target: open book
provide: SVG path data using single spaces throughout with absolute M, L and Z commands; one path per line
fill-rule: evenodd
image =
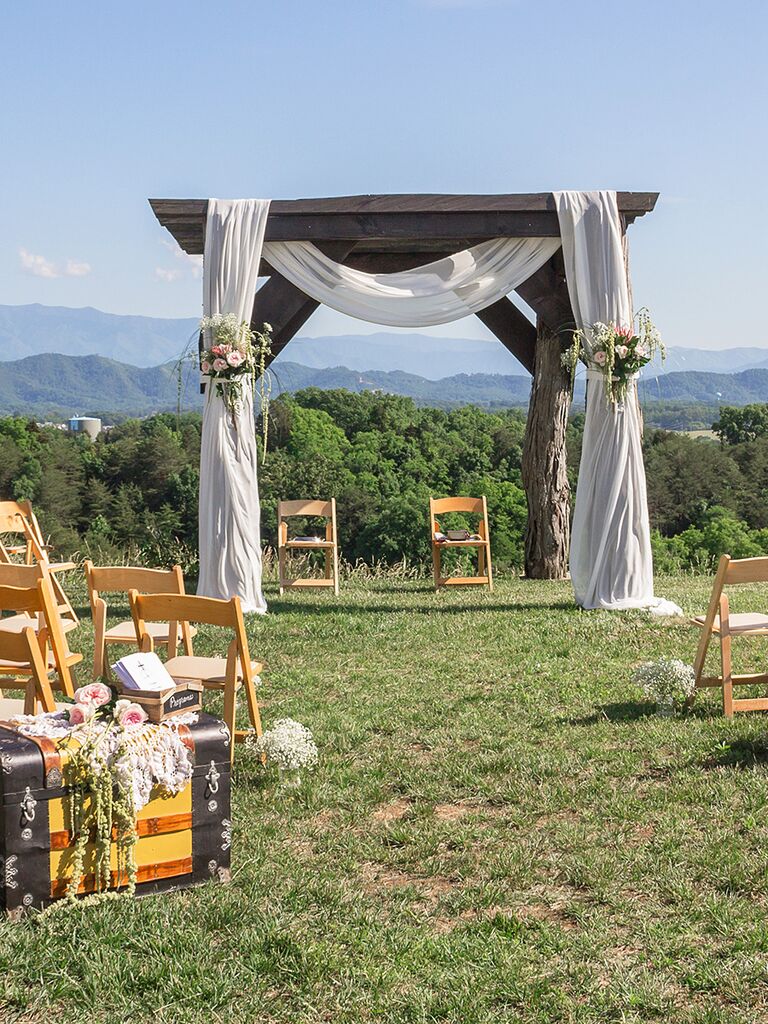
M 176 683 L 154 651 L 149 653 L 136 653 L 124 657 L 115 663 L 112 667 L 124 690 L 139 690 L 161 694 L 176 687 Z

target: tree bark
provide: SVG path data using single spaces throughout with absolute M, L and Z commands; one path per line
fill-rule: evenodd
M 528 525 L 526 537 L 525 562 L 526 577 L 538 579 L 565 579 L 568 572 L 568 551 L 570 532 L 570 490 L 567 473 L 566 450 L 566 433 L 570 400 L 570 385 L 568 372 L 561 365 L 561 348 L 559 336 L 539 318 L 537 326 L 537 341 L 535 353 L 535 369 L 529 406 L 522 464 L 522 476 L 528 504 Z

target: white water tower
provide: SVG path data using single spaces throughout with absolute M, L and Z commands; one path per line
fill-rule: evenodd
M 69 420 L 69 432 L 77 434 L 84 434 L 88 436 L 91 441 L 95 440 L 102 428 L 102 422 L 100 418 L 94 417 L 74 417 Z

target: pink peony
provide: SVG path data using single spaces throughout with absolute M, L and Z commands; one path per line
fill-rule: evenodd
M 593 355 L 593 360 L 597 365 L 601 366 L 605 364 L 607 357 L 605 351 L 596 351 Z
M 211 367 L 211 363 L 207 360 L 203 360 L 201 364 L 201 368 L 202 372 L 207 374 L 210 373 Z
M 142 725 L 147 719 L 147 714 L 141 706 L 132 702 L 120 702 L 128 705 L 118 710 L 117 718 L 118 723 L 125 728 L 132 728 Z
M 222 358 L 216 358 L 213 363 L 213 367 L 214 371 L 219 372 L 225 371 L 227 369 L 228 365 L 226 360 Z
M 70 706 L 67 710 L 68 712 L 69 723 L 74 726 L 83 725 L 92 718 L 96 707 L 92 704 L 80 704 L 78 703 Z
M 615 347 L 615 351 L 619 358 L 624 359 L 626 358 L 629 350 L 627 346 L 622 344 Z
M 245 357 L 241 352 L 234 350 L 227 355 L 227 362 L 230 367 L 237 368 L 243 363 Z
M 104 683 L 94 682 L 76 690 L 74 695 L 77 703 L 83 705 L 92 705 L 98 707 L 108 704 L 112 697 L 112 692 Z

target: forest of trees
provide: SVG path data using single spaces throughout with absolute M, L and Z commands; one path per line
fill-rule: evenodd
M 278 499 L 336 496 L 342 552 L 347 561 L 427 564 L 429 557 L 427 513 L 429 495 L 487 494 L 496 566 L 521 568 L 527 512 L 520 472 L 525 419 L 523 411 L 485 412 L 470 406 L 450 411 L 416 407 L 410 399 L 390 395 L 309 389 L 271 403 L 268 452 L 260 467 L 263 541 L 274 546 Z M 201 420 L 198 414 L 162 414 L 141 420 L 126 420 L 94 441 L 17 417 L 0 418 L 0 498 L 30 498 L 60 555 L 87 554 L 103 562 L 128 559 L 159 565 L 180 562 L 190 575 L 196 571 L 198 468 Z M 720 411 L 720 441 L 649 429 L 645 437 L 645 455 L 657 570 L 708 569 L 724 550 L 736 557 L 768 553 L 768 406 Z M 574 495 L 584 415 L 576 414 L 570 424 L 568 442 L 570 472 Z

